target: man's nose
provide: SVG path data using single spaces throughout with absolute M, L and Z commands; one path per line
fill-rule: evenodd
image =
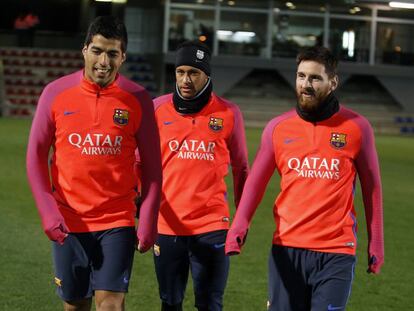
M 191 83 L 191 79 L 189 74 L 185 74 L 184 77 L 184 81 L 188 83 Z
M 109 66 L 109 58 L 107 54 L 105 53 L 101 53 L 98 60 L 100 65 L 106 67 L 108 64 Z
M 305 78 L 303 83 L 303 87 L 306 88 L 312 87 L 311 79 L 309 78 Z

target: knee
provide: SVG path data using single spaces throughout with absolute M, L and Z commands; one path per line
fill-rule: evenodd
M 84 300 L 72 301 L 65 301 L 64 304 L 64 311 L 90 311 L 91 305 L 91 299 L 82 299 Z
M 124 296 L 116 295 L 106 295 L 108 296 L 101 297 L 95 301 L 96 305 L 96 310 L 99 311 L 120 311 L 124 310 Z

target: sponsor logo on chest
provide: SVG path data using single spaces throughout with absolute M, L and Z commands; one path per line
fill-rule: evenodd
M 209 161 L 213 161 L 215 158 L 215 146 L 216 146 L 215 142 L 209 141 L 190 139 L 185 139 L 181 141 L 177 140 L 172 140 L 168 141 L 168 147 L 170 151 L 177 154 L 178 159 L 200 160 Z
M 340 168 L 341 164 L 340 159 L 334 158 L 310 157 L 299 158 L 297 157 L 293 157 L 288 159 L 287 164 L 289 169 L 295 171 L 298 177 L 306 178 L 321 179 L 329 179 L 338 180 L 340 177 Z
M 76 133 L 72 133 L 68 135 L 68 141 L 71 145 L 80 150 L 81 155 L 117 155 L 121 154 L 122 143 L 123 137 L 119 135 L 115 135 L 98 133 L 90 133 L 84 134 Z

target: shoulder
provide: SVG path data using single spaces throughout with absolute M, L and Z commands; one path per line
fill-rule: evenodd
M 338 113 L 340 117 L 346 120 L 351 122 L 357 126 L 362 133 L 373 130 L 369 122 L 365 117 L 358 113 L 352 110 L 341 105 Z
M 62 77 L 51 82 L 47 84 L 43 91 L 43 94 L 46 95 L 54 97 L 59 94 L 69 89 L 77 86 L 81 83 L 83 76 L 83 72 L 84 71 L 80 70 L 78 71 L 73 73 Z
M 120 74 L 116 82 L 116 83 L 120 89 L 132 94 L 136 95 L 140 95 L 146 93 L 147 93 L 146 89 L 142 86 L 138 84 L 124 76 Z
M 222 107 L 226 110 L 229 111 L 235 120 L 242 119 L 242 113 L 238 105 L 233 102 L 229 100 L 219 96 L 214 93 L 212 95 L 215 101 L 218 105 Z
M 79 86 L 83 78 L 83 71 L 81 70 L 76 72 L 62 77 L 47 84 L 43 90 L 39 99 L 38 104 L 37 110 L 46 112 L 48 115 L 51 111 L 53 106 L 54 106 L 64 99 L 65 95 L 69 97 L 74 93 L 71 91 L 79 89 Z
M 150 95 L 146 89 L 142 86 L 120 74 L 117 80 L 116 79 L 116 84 L 120 90 L 129 96 L 131 96 L 136 99 L 140 107 L 145 111 L 153 111 L 153 101 Z
M 172 101 L 173 94 L 171 93 L 163 95 L 162 95 L 154 99 L 154 109 L 156 110 L 163 105 Z
M 279 126 L 288 121 L 294 118 L 298 117 L 295 109 L 292 109 L 270 120 L 265 127 L 265 131 L 274 130 Z
M 263 131 L 262 136 L 262 142 L 264 141 L 268 141 L 272 142 L 274 137 L 275 132 L 279 126 L 283 124 L 288 121 L 298 117 L 298 116 L 295 109 L 293 109 L 280 115 L 270 120 L 266 125 Z
M 234 110 L 234 109 L 239 110 L 240 110 L 238 106 L 233 102 L 229 100 L 219 96 L 214 93 L 212 93 L 212 96 L 214 96 L 216 101 L 220 104 L 227 108 Z

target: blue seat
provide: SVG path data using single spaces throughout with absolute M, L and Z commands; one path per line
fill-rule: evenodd
M 396 116 L 395 119 L 395 123 L 404 123 L 404 118 L 400 116 Z
M 406 126 L 402 126 L 400 129 L 400 133 L 405 134 L 409 133 L 410 131 L 410 129 Z

